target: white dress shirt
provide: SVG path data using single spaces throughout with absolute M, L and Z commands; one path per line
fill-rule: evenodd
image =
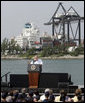
M 39 64 L 43 65 L 43 63 L 41 59 L 36 60 L 38 61 L 31 61 L 31 64 Z

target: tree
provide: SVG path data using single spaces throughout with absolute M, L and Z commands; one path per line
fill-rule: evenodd
M 34 48 L 32 48 L 28 50 L 27 53 L 27 57 L 31 55 L 35 55 L 36 53 L 36 49 Z
M 4 38 L 4 39 L 1 44 L 1 50 L 4 54 L 6 49 L 7 51 L 8 49 L 8 47 L 9 43 L 7 38 Z
M 19 52 L 21 53 L 22 50 L 20 46 L 18 44 L 15 46 L 16 54 Z
M 40 55 L 43 57 L 52 55 L 53 53 L 54 55 L 54 51 L 52 47 L 47 47 L 43 48 L 43 49 Z
M 16 48 L 16 42 L 13 38 L 10 42 L 9 40 L 9 54 L 13 54 L 13 53 Z

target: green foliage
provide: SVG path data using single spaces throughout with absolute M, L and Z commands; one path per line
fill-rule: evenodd
M 84 47 L 80 46 L 77 48 L 76 48 L 74 52 L 68 53 L 72 56 L 78 56 L 80 54 L 84 54 Z
M 60 53 L 56 55 L 58 56 L 56 57 L 64 56 L 64 53 Z
M 47 56 L 47 57 L 53 54 L 53 48 L 47 47 L 48 48 L 44 48 L 41 53 L 41 55 L 40 53 L 41 57 L 43 57 Z
M 80 53 L 73 51 L 75 52 L 72 52 L 68 53 L 72 56 L 78 56 L 79 54 Z
M 15 44 L 16 46 L 16 41 L 15 41 L 12 39 L 9 43 L 9 54 L 12 54 L 16 48 L 16 47 Z
M 21 53 L 21 47 L 18 45 L 16 45 L 16 41 L 13 40 L 13 39 L 10 41 L 9 42 L 7 38 L 5 38 L 2 42 L 1 46 L 1 50 L 3 53 L 4 55 L 5 53 L 5 52 L 7 49 L 9 54 L 14 54 L 14 51 L 16 55 L 17 54 L 19 50 Z
M 84 47 L 80 46 L 78 48 L 77 47 L 75 51 L 79 53 L 80 54 L 84 54 Z
M 48 47 L 43 49 L 40 55 L 41 57 L 45 57 L 46 55 L 46 57 L 56 54 L 58 56 L 62 56 L 66 54 L 68 54 L 67 49 L 68 48 L 63 45 L 60 46 L 50 47 Z
M 20 46 L 18 45 L 16 46 L 15 47 L 16 53 L 17 55 L 19 50 L 21 54 L 22 50 Z
M 9 39 L 5 38 L 4 39 L 2 42 L 1 46 L 1 50 L 4 54 L 5 50 L 8 50 L 8 43 L 9 45 L 8 40 Z
M 34 48 L 32 48 L 28 50 L 26 54 L 27 58 L 28 57 L 31 55 L 35 55 L 36 53 L 36 49 Z

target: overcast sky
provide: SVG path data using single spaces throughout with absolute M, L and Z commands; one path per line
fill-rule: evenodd
M 27 22 L 32 22 L 38 26 L 40 30 L 40 33 L 46 32 L 50 35 L 52 34 L 51 31 L 51 26 L 47 26 L 43 25 L 44 23 L 48 22 L 54 13 L 58 5 L 59 1 L 1 1 L 1 40 L 6 37 L 8 38 L 12 38 L 11 37 L 20 35 L 21 32 L 22 34 L 22 29 L 24 28 L 24 24 Z M 82 1 L 62 1 L 63 5 L 67 11 L 70 7 L 71 6 L 73 6 L 76 11 L 81 15 L 79 16 L 84 16 L 84 2 Z M 82 36 L 84 33 L 83 31 L 83 33 Z

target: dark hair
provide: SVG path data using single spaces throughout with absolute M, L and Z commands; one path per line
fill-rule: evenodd
M 62 89 L 60 92 L 60 94 L 66 96 L 67 94 L 67 92 L 66 91 Z
M 82 100 L 82 96 L 80 95 L 77 96 L 77 97 L 80 102 Z
M 34 93 L 35 95 L 39 95 L 39 91 L 37 90 L 35 90 Z
M 33 91 L 31 89 L 29 92 L 29 96 L 32 97 L 33 95 Z
M 2 98 L 5 99 L 7 95 L 5 94 L 7 93 L 2 93 Z
M 65 95 L 63 93 L 60 97 L 60 101 L 66 102 L 65 101 Z
M 49 97 L 49 92 L 45 92 L 45 97 L 49 98 L 47 97 Z
M 22 94 L 19 94 L 18 97 L 18 99 L 23 99 L 23 98 Z
M 29 97 L 26 97 L 25 100 L 27 102 L 33 102 L 33 99 Z
M 50 95 L 49 103 L 50 102 L 54 102 L 55 98 L 54 95 Z

